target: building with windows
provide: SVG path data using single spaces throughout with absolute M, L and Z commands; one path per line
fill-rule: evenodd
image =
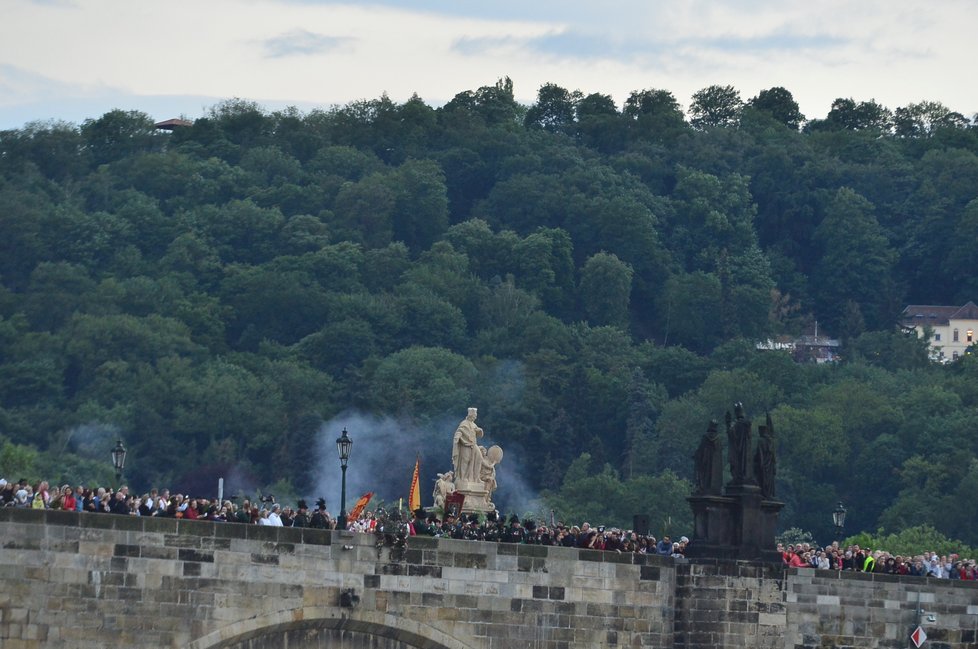
M 940 362 L 952 362 L 960 357 L 976 342 L 978 333 L 978 306 L 972 301 L 962 306 L 910 305 L 905 308 L 901 316 L 901 326 L 908 331 L 915 331 L 918 336 L 924 336 L 926 331 L 931 331 L 930 354 L 932 360 Z

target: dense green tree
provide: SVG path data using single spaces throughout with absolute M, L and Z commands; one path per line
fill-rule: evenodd
M 515 123 L 520 113 L 520 108 L 514 97 L 513 82 L 509 77 L 500 78 L 493 86 L 483 86 L 474 91 L 466 91 L 458 94 L 442 109 L 447 113 L 455 113 L 464 112 L 475 117 L 487 125 L 502 125 Z
M 633 91 L 626 100 L 623 107 L 622 114 L 625 119 L 628 130 L 643 138 L 655 141 L 667 141 L 675 138 L 686 126 L 685 118 L 679 103 L 671 92 L 660 89 L 649 89 L 640 91 Z
M 439 165 L 429 160 L 421 161 L 409 160 L 397 169 L 394 180 L 397 187 L 391 216 L 394 239 L 405 243 L 410 250 L 417 252 L 425 250 L 440 237 L 448 226 L 448 198 L 444 175 Z
M 58 181 L 63 181 L 82 176 L 88 172 L 90 164 L 90 156 L 80 131 L 76 125 L 60 121 L 34 121 L 26 124 L 20 129 L 0 131 L 0 168 L 6 173 L 14 173 L 36 169 L 46 178 Z
M 892 127 L 893 112 L 873 100 L 858 102 L 850 98 L 837 98 L 833 103 L 825 121 L 831 127 L 853 130 L 870 130 L 879 133 L 887 133 Z
M 940 128 L 963 129 L 969 127 L 969 122 L 962 114 L 952 111 L 939 102 L 924 101 L 897 108 L 894 112 L 893 119 L 895 134 L 901 137 L 923 137 L 931 135 Z
M 159 133 L 155 130 L 153 120 L 145 113 L 138 111 L 124 111 L 116 109 L 108 112 L 99 118 L 86 120 L 81 127 L 81 134 L 96 164 L 100 164 L 128 157 L 136 153 L 158 148 L 161 143 Z
M 328 312 L 329 302 L 326 292 L 308 275 L 300 272 L 279 271 L 263 267 L 234 267 L 222 283 L 220 292 L 223 303 L 231 307 L 234 316 L 229 320 L 228 337 L 233 345 L 253 350 L 261 340 L 268 339 L 287 344 L 293 343 L 313 332 Z
M 333 206 L 334 220 L 326 224 L 339 240 L 351 240 L 371 248 L 387 246 L 393 240 L 394 234 L 393 218 L 398 192 L 396 185 L 387 174 L 375 173 L 356 182 L 346 182 L 340 188 Z
M 587 146 L 606 153 L 618 150 L 624 145 L 625 125 L 611 96 L 598 93 L 592 93 L 579 99 L 576 106 L 577 126 L 576 135 L 583 145 Z
M 942 256 L 942 272 L 948 277 L 956 278 L 955 286 L 957 291 L 951 296 L 955 305 L 972 299 L 968 296 L 978 295 L 978 278 L 970 270 L 972 256 L 974 252 L 974 240 L 966 236 L 952 238 Z M 960 215 L 959 221 L 954 227 L 955 231 L 964 233 L 978 231 L 978 198 L 969 202 Z
M 38 265 L 31 274 L 30 283 L 24 305 L 24 311 L 37 329 L 52 331 L 61 327 L 76 313 L 85 310 L 88 294 L 94 291 L 96 284 L 91 278 L 87 268 L 81 265 L 62 263 L 43 263 Z
M 548 311 L 559 316 L 566 316 L 573 303 L 574 287 L 574 273 L 573 246 L 570 236 L 565 230 L 558 228 L 542 228 L 522 239 L 515 239 L 511 248 L 512 266 L 522 286 L 534 292 L 541 300 Z M 507 237 L 502 233 L 496 240 L 506 248 Z
M 675 214 L 668 240 L 669 247 L 682 261 L 688 270 L 716 271 L 721 251 L 726 250 L 726 254 L 735 257 L 755 254 L 756 236 L 754 225 L 756 207 L 751 199 L 747 177 L 736 175 L 721 177 L 686 168 L 680 168 L 673 196 L 675 200 Z
M 732 86 L 711 85 L 698 91 L 693 94 L 689 111 L 691 116 L 690 123 L 697 127 L 722 127 L 735 126 L 739 121 L 741 112 L 743 108 L 743 102 L 738 91 Z
M 195 226 L 204 234 L 224 262 L 265 262 L 274 256 L 278 234 L 284 222 L 283 214 L 276 208 L 268 209 L 259 207 L 249 200 L 233 201 L 221 207 L 201 210 L 194 215 Z
M 827 207 L 825 218 L 815 231 L 815 242 L 823 252 L 813 275 L 813 283 L 816 287 L 816 301 L 820 316 L 834 328 L 839 328 L 843 324 L 847 301 L 852 301 L 858 306 L 869 327 L 875 329 L 892 322 L 895 288 L 892 283 L 891 272 L 896 256 L 875 216 L 873 205 L 851 189 L 843 188 L 837 192 Z
M 594 325 L 608 325 L 627 328 L 632 283 L 633 269 L 613 254 L 599 253 L 587 259 L 581 271 L 581 284 L 580 289 L 582 301 L 590 323 Z
M 798 130 L 806 117 L 800 112 L 798 103 L 795 101 L 791 92 L 779 86 L 762 90 L 746 104 L 756 110 L 764 112 L 770 115 L 777 121 L 783 124 L 792 130 Z
M 721 287 L 719 279 L 713 274 L 698 271 L 690 274 L 682 273 L 671 276 L 665 283 L 659 301 L 659 330 L 662 331 L 663 344 L 678 344 L 695 351 L 703 351 L 711 348 L 723 338 L 720 317 Z
M 473 364 L 464 357 L 439 347 L 414 346 L 394 353 L 380 360 L 372 373 L 369 390 L 372 404 L 376 407 L 400 416 L 427 418 L 434 417 L 464 408 L 461 404 L 468 403 L 477 371 Z
M 580 91 L 569 91 L 555 84 L 546 83 L 538 91 L 537 102 L 527 110 L 524 120 L 525 125 L 532 128 L 540 128 L 552 132 L 569 132 L 573 128 L 576 116 L 576 103 L 583 97 Z

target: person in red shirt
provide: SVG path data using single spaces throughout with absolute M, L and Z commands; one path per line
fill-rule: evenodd
M 789 562 L 789 567 L 811 567 L 810 564 L 807 564 L 796 549 L 796 550 L 790 553 Z
M 61 504 L 61 509 L 65 511 L 75 511 L 77 504 L 73 491 L 70 486 L 63 486 Z

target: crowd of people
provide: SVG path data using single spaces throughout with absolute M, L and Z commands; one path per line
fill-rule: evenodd
M 141 495 L 132 494 L 125 485 L 115 489 L 64 485 L 52 488 L 46 480 L 33 485 L 25 479 L 14 482 L 0 478 L 0 507 L 11 507 L 225 522 L 273 526 L 336 529 L 339 522 L 329 512 L 322 498 L 310 509 L 305 500 L 299 500 L 296 507 L 282 506 L 269 497 L 251 499 L 209 499 L 154 489 Z M 569 525 L 551 519 L 549 524 L 512 515 L 508 519 L 492 511 L 485 516 L 437 514 L 420 508 L 411 516 L 381 510 L 365 512 L 347 523 L 347 529 L 355 532 L 384 534 L 405 542 L 411 536 L 425 536 L 507 543 L 531 544 L 678 557 L 684 557 L 690 540 L 685 535 L 674 541 L 667 534 L 661 538 L 631 530 L 589 524 Z M 960 557 L 956 554 L 942 555 L 930 551 L 904 556 L 853 545 L 845 547 L 835 542 L 825 547 L 804 543 L 776 546 L 785 566 L 968 580 L 978 580 L 978 565 L 975 560 Z
M 221 500 L 173 494 L 167 489 L 153 489 L 141 495 L 132 494 L 126 485 L 117 489 L 76 487 L 65 485 L 53 488 L 44 480 L 32 486 L 26 479 L 11 483 L 0 477 L 0 506 L 153 517 L 231 522 L 277 526 L 316 527 L 323 529 L 335 529 L 335 521 L 326 510 L 325 501 L 320 501 L 320 506 L 312 513 L 301 500 L 298 508 L 283 507 L 268 497 L 259 499 L 254 503 L 245 498 L 238 506 L 235 497 Z
M 329 512 L 323 499 L 318 500 L 314 508 L 309 508 L 305 500 L 299 500 L 295 508 L 282 506 L 269 497 L 237 503 L 235 498 L 221 500 L 187 496 L 167 490 L 153 489 L 142 495 L 132 494 L 125 485 L 115 489 L 64 485 L 52 488 L 45 480 L 32 486 L 26 479 L 11 483 L 0 478 L 0 506 L 213 521 L 288 527 L 305 527 L 336 530 L 337 520 Z M 561 522 L 538 524 L 532 519 L 521 520 L 514 515 L 507 519 L 492 512 L 485 516 L 465 515 L 440 517 L 420 508 L 412 517 L 396 513 L 391 515 L 382 510 L 366 512 L 347 523 L 347 529 L 355 532 L 415 535 L 496 542 L 546 545 L 680 557 L 684 554 L 688 539 L 684 536 L 673 542 L 668 535 L 659 540 L 652 536 L 613 527 L 593 526 L 586 522 L 580 525 L 566 525 Z
M 895 555 L 883 550 L 872 550 L 855 545 L 841 547 L 837 541 L 828 546 L 819 547 L 806 543 L 784 545 L 778 544 L 777 549 L 781 553 L 784 564 L 789 567 L 803 567 L 830 570 L 843 570 L 885 574 L 903 575 L 968 580 L 978 580 L 978 568 L 974 559 L 963 558 L 954 553 L 940 556 L 935 552 L 928 551 L 915 555 Z
M 442 519 L 421 509 L 415 512 L 414 518 L 406 526 L 409 534 L 471 540 L 556 546 L 609 551 L 645 554 L 655 554 L 677 558 L 684 557 L 689 540 L 685 535 L 674 541 L 666 534 L 658 541 L 654 536 L 616 527 L 592 526 L 587 522 L 577 525 L 569 525 L 552 520 L 549 525 L 530 519 L 521 520 L 514 514 L 507 519 L 492 512 L 483 517 L 474 515 L 446 516 Z

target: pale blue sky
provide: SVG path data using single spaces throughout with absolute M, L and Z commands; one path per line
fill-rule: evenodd
M 923 100 L 939 101 L 970 117 L 978 111 L 978 88 L 972 82 L 974 7 L 968 0 L 882 0 L 803 2 L 794 0 L 658 1 L 643 0 L 555 1 L 378 0 L 364 4 L 324 0 L 5 0 L 0 36 L 0 129 L 18 127 L 31 120 L 60 119 L 77 123 L 115 108 L 143 110 L 158 119 L 199 116 L 223 98 L 242 97 L 272 109 L 293 105 L 305 110 L 387 95 L 402 102 L 415 92 L 431 105 L 440 105 L 458 93 L 511 76 L 519 101 L 531 104 L 540 85 L 550 82 L 581 91 L 611 94 L 619 105 L 632 90 L 662 88 L 671 91 L 685 107 L 694 91 L 712 84 L 734 85 L 746 100 L 767 87 L 784 86 L 793 93 L 807 117 L 824 117 L 835 98 L 874 99 L 892 108 Z

